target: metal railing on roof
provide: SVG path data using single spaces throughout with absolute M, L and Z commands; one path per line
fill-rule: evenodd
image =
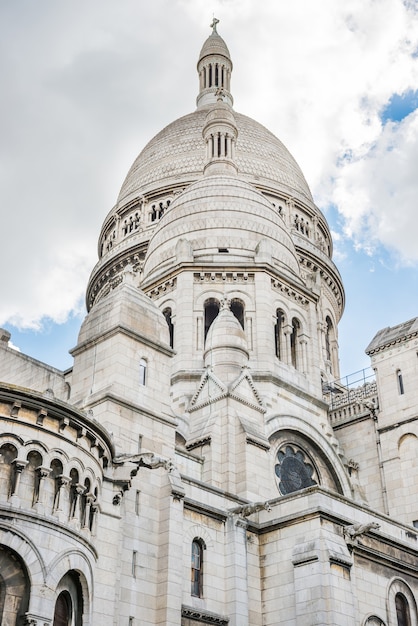
M 323 385 L 323 391 L 324 399 L 329 405 L 331 411 L 337 408 L 355 403 L 360 403 L 364 400 L 371 397 L 377 396 L 377 392 L 375 374 L 374 370 L 370 366 L 334 381 L 325 382 Z

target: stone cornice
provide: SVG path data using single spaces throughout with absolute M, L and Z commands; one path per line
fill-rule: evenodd
M 51 516 L 46 517 L 39 514 L 39 512 L 34 513 L 26 511 L 21 508 L 16 508 L 11 505 L 3 504 L 0 507 L 0 530 L 4 530 L 15 534 L 19 534 L 22 538 L 26 537 L 23 533 L 19 533 L 19 522 L 25 522 L 25 524 L 33 524 L 37 530 L 44 528 L 51 532 L 55 532 L 61 535 L 65 535 L 73 540 L 78 544 L 82 544 L 93 556 L 96 561 L 98 558 L 98 553 L 94 545 L 84 537 L 82 533 L 78 532 L 67 525 L 62 524 Z
M 78 355 L 86 349 L 105 341 L 119 333 L 123 334 L 150 347 L 170 356 L 174 355 L 175 351 L 165 344 L 152 340 L 147 336 L 136 332 L 122 325 L 116 325 L 107 331 L 79 344 L 70 351 L 70 353 L 73 357 Z
M 308 393 L 299 387 L 289 383 L 282 378 L 270 372 L 252 371 L 252 377 L 255 383 L 259 382 L 272 383 L 280 388 L 285 389 L 317 407 L 328 412 L 329 404 L 318 398 Z
M 188 606 L 182 605 L 182 617 L 206 624 L 215 624 L 219 626 L 227 626 L 229 623 L 229 617 L 224 616 L 214 613 L 208 611 L 203 609 L 190 607 Z
M 77 433 L 78 438 L 85 435 L 90 440 L 92 445 L 96 446 L 99 439 L 102 455 L 108 456 L 109 463 L 114 455 L 114 445 L 107 430 L 98 422 L 94 421 L 79 409 L 56 398 L 47 396 L 33 390 L 11 385 L 0 383 L 0 401 L 10 404 L 11 408 L 10 416 L 3 416 L 7 419 L 15 421 L 20 420 L 19 411 L 21 407 L 35 411 L 38 416 L 34 423 L 39 427 L 43 422 L 45 417 L 57 420 L 58 426 L 58 432 L 54 433 L 58 436 L 62 436 L 62 431 L 67 427 L 73 428 Z
M 376 354 L 383 351 L 388 348 L 402 344 L 404 344 L 410 340 L 418 336 L 418 331 L 410 333 L 403 335 L 405 336 L 395 338 L 389 341 L 383 343 L 375 348 L 366 350 L 366 354 L 369 356 Z
M 174 418 L 156 413 L 148 409 L 143 406 L 127 400 L 123 397 L 109 391 L 105 390 L 99 391 L 91 395 L 86 403 L 87 407 L 93 407 L 106 401 L 111 401 L 135 412 L 143 414 L 153 419 L 173 427 L 177 427 L 177 420 Z

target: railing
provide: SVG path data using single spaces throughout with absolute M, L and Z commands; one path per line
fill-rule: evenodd
M 378 407 L 377 387 L 374 370 L 370 367 L 358 371 L 335 381 L 323 384 L 323 391 L 324 399 L 329 405 L 329 416 L 331 424 L 356 417 L 364 413 L 369 413 Z

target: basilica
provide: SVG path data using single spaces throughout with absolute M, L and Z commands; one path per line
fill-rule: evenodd
M 0 623 L 4 626 L 323 626 L 418 626 L 418 318 L 378 332 L 365 349 L 371 360 L 371 375 L 348 385 L 339 379 L 338 326 L 345 304 L 344 286 L 333 258 L 333 243 L 327 220 L 315 204 L 303 173 L 283 143 L 257 121 L 235 111 L 232 93 L 232 60 L 215 18 L 197 59 L 197 108 L 168 125 L 143 148 L 126 176 L 115 205 L 104 218 L 98 238 L 98 258 L 86 288 L 87 313 L 72 351 L 73 366 L 64 372 L 12 349 L 9 332 L 0 329 Z

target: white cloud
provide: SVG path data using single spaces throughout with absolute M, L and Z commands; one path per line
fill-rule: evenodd
M 367 154 L 356 160 L 343 164 L 336 180 L 333 196 L 334 202 L 338 205 L 346 220 L 346 232 L 362 247 L 371 250 L 382 244 L 396 252 L 401 263 L 418 262 L 418 248 L 416 243 L 418 187 L 417 165 L 418 161 L 418 111 L 415 111 L 399 123 L 388 122 Z

